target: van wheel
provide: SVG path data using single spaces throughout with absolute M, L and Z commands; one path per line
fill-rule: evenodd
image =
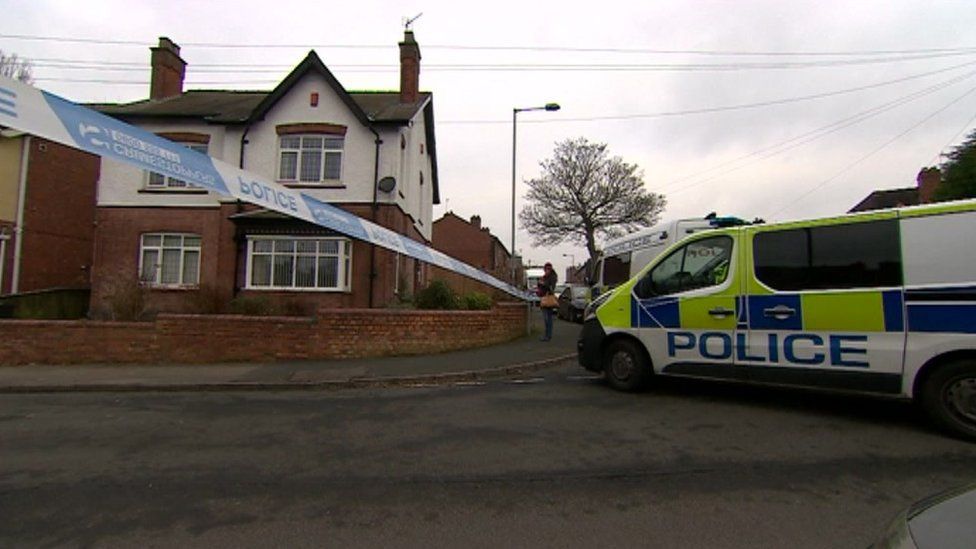
M 615 389 L 625 391 L 637 391 L 645 387 L 650 380 L 651 368 L 642 350 L 636 342 L 629 340 L 623 339 L 612 342 L 607 348 L 604 354 L 604 368 L 608 382 Z
M 922 387 L 920 395 L 921 404 L 930 417 L 941 427 L 964 438 L 976 441 L 976 362 L 969 360 L 962 360 L 943 365 L 933 372 Z

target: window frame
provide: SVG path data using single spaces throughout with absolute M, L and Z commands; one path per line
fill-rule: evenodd
M 349 238 L 328 236 L 252 235 L 247 237 L 245 249 L 246 257 L 245 289 L 257 291 L 277 291 L 322 292 L 351 292 L 352 276 L 353 241 Z M 319 278 L 318 267 L 320 258 L 336 258 L 336 286 L 297 286 L 298 269 L 296 267 L 299 257 L 315 257 L 313 278 L 317 285 Z M 274 242 L 290 242 L 294 245 L 290 255 L 292 259 L 290 267 L 292 283 L 288 286 L 275 286 L 275 257 L 289 257 L 285 251 L 276 251 Z M 268 285 L 257 285 L 254 281 L 254 263 L 256 255 L 270 257 L 268 280 Z M 338 251 L 334 254 L 320 251 L 320 246 L 314 253 L 299 251 L 298 242 L 310 242 L 335 241 L 338 245 Z M 272 250 L 255 252 L 256 242 L 272 242 Z
M 325 133 L 308 132 L 304 133 L 285 133 L 277 136 L 277 146 L 276 181 L 290 185 L 337 186 L 342 184 L 345 165 L 345 136 L 332 133 Z M 317 180 L 302 180 L 303 159 L 305 154 L 316 149 L 304 149 L 305 139 L 322 139 L 322 146 L 318 150 L 319 175 Z M 334 178 L 328 178 L 326 173 L 327 159 L 329 154 L 339 154 L 338 176 Z M 283 161 L 285 154 L 295 154 L 294 173 L 292 177 L 285 177 L 282 171 Z M 298 139 L 298 147 L 284 147 L 284 141 L 291 139 Z M 328 147 L 338 141 L 342 144 L 338 147 Z
M 172 191 L 176 192 L 189 191 L 200 191 L 202 187 L 190 182 L 149 170 L 146 170 L 144 189 L 156 191 Z M 177 142 L 181 145 L 197 152 L 200 152 L 209 156 L 209 142 Z M 161 183 L 153 183 L 154 176 L 161 178 Z M 174 185 L 173 182 L 179 182 L 181 185 Z
M 200 287 L 200 270 L 202 263 L 202 236 L 195 233 L 161 232 L 150 232 L 140 234 L 138 275 L 139 284 L 148 288 L 161 289 L 191 289 Z M 180 281 L 175 283 L 163 282 L 164 263 L 166 255 L 165 250 L 180 250 L 178 270 Z M 186 260 L 188 253 L 195 252 L 197 257 L 194 280 L 190 282 L 186 282 Z M 146 276 L 146 267 L 147 251 L 157 251 L 157 262 L 154 267 L 152 280 Z M 180 246 L 166 246 L 167 238 L 175 238 L 180 237 Z M 148 245 L 145 240 L 150 237 L 159 237 L 159 245 Z M 186 244 L 188 238 L 197 240 L 196 246 Z
M 753 279 L 764 288 L 777 293 L 798 293 L 844 291 L 860 291 L 901 287 L 904 282 L 904 258 L 901 246 L 900 224 L 897 218 L 883 218 L 822 225 L 777 228 L 755 232 L 751 238 Z M 850 280 L 843 280 L 838 284 L 817 284 L 823 277 L 818 275 L 818 269 L 829 268 L 817 261 L 819 247 L 812 246 L 815 240 L 824 240 L 824 235 L 814 235 L 815 232 L 842 230 L 848 228 L 880 227 L 882 223 L 889 232 L 882 241 L 891 243 L 889 251 L 894 251 L 897 256 L 897 265 L 893 272 L 896 278 L 892 280 L 883 280 L 879 283 L 866 283 L 862 280 L 855 284 Z M 794 233 L 801 232 L 804 250 L 806 272 L 802 280 L 802 285 L 795 282 L 787 287 L 779 284 L 783 280 L 770 280 L 768 272 L 762 272 L 770 266 L 759 267 L 761 238 L 768 235 Z M 878 261 L 875 266 L 874 277 L 891 274 L 881 270 L 886 261 Z M 861 242 L 861 238 L 848 238 L 849 242 Z M 864 263 L 862 260 L 854 263 Z M 856 258 L 863 259 L 864 255 Z
M 730 234 L 708 235 L 686 242 L 654 262 L 652 266 L 645 271 L 641 273 L 639 280 L 634 285 L 633 291 L 637 298 L 643 300 L 647 299 L 666 298 L 689 292 L 693 292 L 710 289 L 719 288 L 729 283 L 735 265 L 736 245 L 737 238 Z M 688 248 L 710 240 L 723 241 L 729 244 L 725 270 L 722 280 L 705 285 L 687 288 L 682 288 L 665 293 L 656 293 L 653 281 L 653 273 L 663 266 L 678 254 L 682 255 L 680 269 L 684 267 L 688 259 L 687 254 Z M 679 270 L 674 274 L 687 271 Z

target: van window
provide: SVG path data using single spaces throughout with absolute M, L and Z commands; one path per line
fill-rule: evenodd
M 617 286 L 628 280 L 631 276 L 630 268 L 631 256 L 631 252 L 625 252 L 623 253 L 606 257 L 603 262 L 603 285 L 612 288 Z
M 784 291 L 888 287 L 902 285 L 901 256 L 897 220 L 891 219 L 858 223 L 763 232 L 756 235 L 753 240 L 755 273 L 757 279 L 772 289 Z
M 732 238 L 727 236 L 719 236 L 691 242 L 669 254 L 641 279 L 635 287 L 635 292 L 640 299 L 673 294 L 720 284 L 727 278 L 729 262 L 733 245 Z

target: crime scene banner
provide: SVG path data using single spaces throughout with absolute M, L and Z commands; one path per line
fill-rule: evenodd
M 292 216 L 477 280 L 521 299 L 529 297 L 526 292 L 425 245 L 303 193 L 291 189 L 138 128 L 10 78 L 0 76 L 0 127 L 8 127 L 97 155 L 195 184 L 209 191 Z

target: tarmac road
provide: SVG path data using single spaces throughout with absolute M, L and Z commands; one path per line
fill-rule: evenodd
M 906 404 L 704 383 L 663 381 L 653 391 L 637 395 L 616 393 L 570 362 L 520 379 L 334 392 L 131 393 L 0 394 L 0 546 L 328 547 L 554 547 L 865 547 L 907 503 L 944 488 L 976 480 L 976 446 L 935 433 Z

